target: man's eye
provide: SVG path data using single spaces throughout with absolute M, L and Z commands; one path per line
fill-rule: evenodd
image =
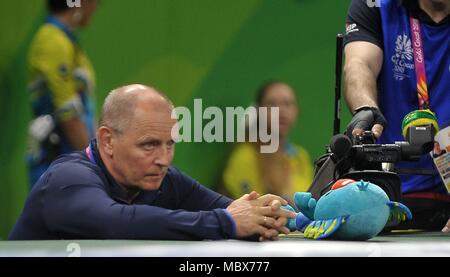
M 143 145 L 145 149 L 151 149 L 157 146 L 158 143 L 156 142 L 146 142 L 148 143 L 144 143 Z

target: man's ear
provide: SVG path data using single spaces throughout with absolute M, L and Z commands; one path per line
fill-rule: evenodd
M 98 147 L 101 148 L 102 152 L 110 156 L 114 155 L 113 154 L 113 137 L 112 130 L 105 126 L 101 126 L 97 131 Z

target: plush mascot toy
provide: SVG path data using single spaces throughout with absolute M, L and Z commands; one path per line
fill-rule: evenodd
M 312 197 L 310 193 L 295 193 L 294 198 L 295 205 L 300 211 L 295 219 L 288 220 L 288 228 L 292 231 L 298 230 L 304 233 L 305 238 L 318 239 L 353 240 L 368 240 L 379 234 L 388 223 L 398 222 L 412 219 L 412 215 L 409 209 L 404 205 L 400 203 L 390 201 L 385 192 L 378 186 L 369 182 L 360 181 L 356 182 L 350 179 L 337 180 L 330 191 L 325 194 L 317 201 Z M 293 210 L 289 205 L 288 209 Z

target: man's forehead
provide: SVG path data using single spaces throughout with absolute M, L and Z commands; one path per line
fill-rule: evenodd
M 176 123 L 176 119 L 171 118 L 171 109 L 157 109 L 150 107 L 147 109 L 137 109 L 135 113 L 132 124 L 135 129 L 139 129 L 146 132 L 150 131 L 161 132 L 166 132 L 171 130 Z
M 130 137 L 134 140 L 141 142 L 149 140 L 154 140 L 167 141 L 172 140 L 172 129 L 175 123 L 168 121 L 163 121 L 163 122 L 152 120 L 146 120 L 144 121 L 139 121 L 133 122 L 127 132 Z
M 147 111 L 136 112 L 133 120 L 136 124 L 141 126 L 142 128 L 146 127 L 161 128 L 172 128 L 172 126 L 176 123 L 176 119 L 171 118 L 171 112 L 169 111 L 160 112 L 152 111 L 149 110 Z
M 138 105 L 135 110 L 134 115 L 134 119 L 149 122 L 165 122 L 169 123 L 175 121 L 172 118 L 172 113 L 173 107 L 166 104 L 160 104 L 160 105 L 153 103 L 148 103 L 148 105 Z

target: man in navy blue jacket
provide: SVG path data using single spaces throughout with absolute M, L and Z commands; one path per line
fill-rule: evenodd
M 15 240 L 88 239 L 151 239 L 190 240 L 213 239 L 243 239 L 251 237 L 258 237 L 262 240 L 275 239 L 280 232 L 289 233 L 285 225 L 288 218 L 294 218 L 296 214 L 280 209 L 288 203 L 280 197 L 272 195 L 259 196 L 255 192 L 234 201 L 208 189 L 170 165 L 174 155 L 174 143 L 171 132 L 176 122 L 171 116 L 173 105 L 166 97 L 152 88 L 140 85 L 130 85 L 115 90 L 106 98 L 103 108 L 97 136 L 84 151 L 62 156 L 54 162 L 34 186 L 22 213 L 8 239 Z

